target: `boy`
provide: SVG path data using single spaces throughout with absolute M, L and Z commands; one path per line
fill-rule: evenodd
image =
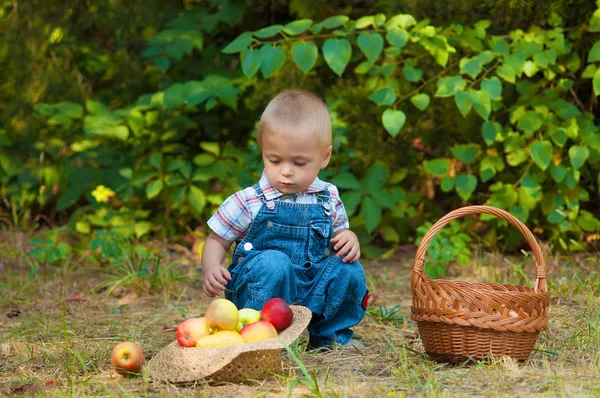
M 240 308 L 253 308 L 259 310 L 269 298 L 276 297 L 308 307 L 314 314 L 308 329 L 310 336 L 309 345 L 314 348 L 335 344 L 357 344 L 350 329 L 365 316 L 367 289 L 362 266 L 358 261 L 360 257 L 360 246 L 356 235 L 349 228 L 348 218 L 336 187 L 319 179 L 317 174 L 328 165 L 332 153 L 330 116 L 324 102 L 311 93 L 299 90 L 283 91 L 269 103 L 261 117 L 258 134 L 258 143 L 261 148 L 264 168 L 260 182 L 229 197 L 208 222 L 211 231 L 205 243 L 202 254 L 202 266 L 204 274 L 203 291 L 210 297 L 216 297 L 222 292 Z M 237 241 L 232 263 L 226 269 L 221 265 L 233 241 Z

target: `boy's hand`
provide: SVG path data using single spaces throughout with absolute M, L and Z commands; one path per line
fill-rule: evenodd
M 212 268 L 210 272 L 206 273 L 203 280 L 203 290 L 206 295 L 210 297 L 214 297 L 218 296 L 225 291 L 225 287 L 227 283 L 227 281 L 231 280 L 231 275 L 227 269 L 219 265 Z
M 334 250 L 337 251 L 336 257 L 340 257 L 346 255 L 342 262 L 353 262 L 359 260 L 360 256 L 360 245 L 357 237 L 352 231 L 348 229 L 343 229 L 345 230 L 338 231 L 331 241 Z

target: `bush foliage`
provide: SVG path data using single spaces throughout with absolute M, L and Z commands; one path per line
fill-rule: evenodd
M 334 158 L 322 177 L 337 184 L 367 256 L 381 255 L 381 250 L 417 240 L 425 231 L 420 227 L 453 209 L 468 204 L 487 204 L 508 210 L 530 226 L 537 235 L 563 250 L 584 250 L 597 239 L 600 228 L 600 140 L 597 99 L 600 89 L 600 5 L 589 1 L 473 1 L 449 3 L 381 0 L 368 7 L 361 2 L 335 1 L 321 8 L 317 1 L 249 2 L 234 0 L 200 2 L 116 1 L 108 5 L 35 1 L 23 4 L 0 0 L 0 13 L 6 33 L 1 49 L 0 189 L 2 220 L 21 227 L 62 224 L 90 241 L 109 231 L 140 240 L 153 235 L 171 237 L 190 232 L 205 234 L 205 222 L 229 194 L 258 180 L 262 167 L 255 139 L 256 123 L 265 104 L 283 88 L 306 88 L 325 98 L 332 115 L 334 134 Z M 520 236 L 501 221 L 482 217 L 483 223 L 464 222 L 454 229 L 476 231 L 487 245 L 519 247 Z M 456 246 L 455 255 L 465 257 L 463 242 Z

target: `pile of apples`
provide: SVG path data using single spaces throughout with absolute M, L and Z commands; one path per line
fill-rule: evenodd
M 183 347 L 213 347 L 247 343 L 276 337 L 278 332 L 286 328 L 293 322 L 293 311 L 282 298 L 273 298 L 268 300 L 260 311 L 249 308 L 238 309 L 234 303 L 224 298 L 219 298 L 212 301 L 207 308 L 204 317 L 189 318 L 180 323 L 176 330 L 177 343 Z

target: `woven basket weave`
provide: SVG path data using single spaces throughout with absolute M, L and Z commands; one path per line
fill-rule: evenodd
M 545 330 L 548 325 L 547 309 L 549 304 L 546 280 L 546 268 L 541 249 L 534 236 L 523 223 L 506 211 L 490 206 L 467 206 L 450 212 L 433 225 L 423 238 L 416 252 L 411 282 L 411 288 L 413 300 L 411 317 L 416 323 L 427 355 L 434 360 L 441 362 L 460 363 L 469 359 L 484 360 L 496 357 L 507 356 L 520 361 L 528 358 L 541 331 Z M 536 261 L 536 280 L 533 288 L 493 283 L 473 283 L 453 280 L 427 279 L 424 274 L 424 259 L 428 246 L 436 233 L 452 220 L 468 215 L 480 213 L 490 214 L 505 219 L 522 233 L 531 248 Z
M 219 347 L 195 348 L 185 348 L 180 346 L 176 340 L 165 347 L 154 356 L 148 364 L 149 376 L 155 380 L 176 383 L 188 383 L 203 380 L 238 383 L 249 379 L 260 379 L 270 372 L 278 373 L 282 372 L 282 363 L 281 354 L 284 344 L 290 345 L 297 339 L 306 328 L 311 320 L 312 314 L 310 310 L 303 306 L 291 305 L 294 314 L 292 324 L 278 334 L 278 338 L 257 341 L 249 343 Z

